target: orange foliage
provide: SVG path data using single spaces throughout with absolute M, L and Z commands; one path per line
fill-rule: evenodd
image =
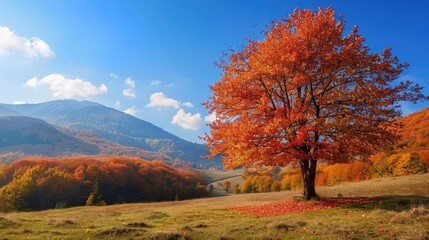
M 399 139 L 396 122 L 392 120 L 400 116 L 400 111 L 396 106 L 399 101 L 416 101 L 427 97 L 420 93 L 421 87 L 409 81 L 396 82 L 408 65 L 399 61 L 389 47 L 380 53 L 371 53 L 365 43 L 365 38 L 360 36 L 356 26 L 348 35 L 344 34 L 345 25 L 343 20 L 337 20 L 333 9 L 319 9 L 318 13 L 310 10 L 295 11 L 289 18 L 274 22 L 270 29 L 265 32 L 265 39 L 256 41 L 249 40 L 247 45 L 240 51 L 233 51 L 218 64 L 223 72 L 221 80 L 211 87 L 213 94 L 206 106 L 212 113 L 216 113 L 218 119 L 210 124 L 211 132 L 204 137 L 210 147 L 212 157 L 223 153 L 223 162 L 226 167 L 231 168 L 257 163 L 265 165 L 285 166 L 293 162 L 302 168 L 304 191 L 306 198 L 316 197 L 314 186 L 317 161 L 321 160 L 326 163 L 340 163 L 359 159 L 364 160 L 382 146 L 393 143 Z M 346 178 L 338 175 L 340 179 Z
M 235 206 L 227 207 L 227 209 L 237 212 L 241 213 L 242 212 L 253 215 L 262 217 L 283 215 L 293 213 L 300 213 L 304 212 L 334 208 L 344 205 L 349 204 L 363 203 L 367 202 L 367 199 L 346 199 L 330 199 L 320 202 L 286 201 L 278 202 L 267 204 L 260 205 L 242 206 Z
M 345 164 L 319 165 L 317 169 L 317 173 L 315 182 L 317 186 L 322 186 L 335 185 L 344 182 L 356 182 L 370 179 L 374 177 L 393 176 L 397 176 L 413 174 L 424 173 L 424 167 L 419 161 L 419 156 L 415 153 L 413 154 L 404 154 L 399 157 L 398 155 L 383 157 L 384 161 L 379 161 L 373 165 L 369 163 L 357 162 Z M 251 192 L 261 192 L 287 190 L 296 190 L 302 188 L 302 178 L 300 169 L 286 168 L 281 173 L 264 170 L 252 173 L 245 172 L 243 176 L 245 179 L 242 186 L 242 192 L 248 193 Z M 270 189 L 260 187 L 269 178 Z M 379 169 L 381 167 L 386 169 Z M 266 189 L 262 191 L 259 189 Z
M 372 176 L 371 167 L 367 164 L 360 162 L 354 162 L 356 163 L 344 164 L 336 164 L 328 166 L 320 166 L 319 171 L 323 173 L 316 177 L 316 183 L 319 183 L 321 185 L 332 185 L 337 184 L 343 182 L 355 182 L 364 180 L 371 179 Z M 322 178 L 319 180 L 320 176 Z
M 414 152 L 418 154 L 420 159 L 420 162 L 424 164 L 426 169 L 429 169 L 429 107 L 423 110 L 409 115 L 398 120 L 403 126 L 401 133 L 402 137 L 400 142 L 394 146 L 393 151 L 387 152 L 385 153 L 391 155 L 396 155 L 399 159 L 405 155 L 410 154 Z M 381 160 L 382 155 L 377 155 L 372 160 L 376 163 Z
M 279 178 L 278 174 L 282 169 L 275 167 L 263 167 L 265 168 L 257 167 L 254 168 L 246 168 L 243 173 L 244 180 L 242 185 L 241 192 L 247 193 L 256 192 L 260 192 L 281 191 L 281 184 L 278 178 Z
M 40 158 L 19 160 L 7 166 L 0 167 L 0 201 L 6 202 L 7 209 L 0 209 L 4 211 L 11 210 L 37 210 L 53 208 L 60 202 L 72 206 L 84 205 L 96 182 L 103 200 L 108 204 L 132 202 L 152 201 L 173 200 L 177 198 L 183 199 L 207 196 L 209 192 L 203 187 L 204 179 L 200 174 L 193 171 L 181 169 L 175 169 L 166 165 L 162 162 L 156 161 L 145 161 L 135 157 L 77 157 L 65 159 L 50 159 Z
M 317 173 L 315 182 L 317 187 L 318 186 L 335 185 L 344 182 L 355 182 L 360 181 L 367 180 L 372 178 L 372 170 L 371 166 L 362 162 L 355 162 L 353 163 L 345 164 L 323 165 L 319 165 L 317 169 Z M 281 190 L 296 190 L 302 187 L 302 177 L 299 169 L 285 169 L 281 174 Z

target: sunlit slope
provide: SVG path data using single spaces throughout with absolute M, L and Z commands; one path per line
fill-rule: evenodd
M 420 156 L 420 160 L 425 164 L 427 169 L 429 168 L 429 107 L 418 112 L 409 115 L 401 119 L 401 121 L 404 125 L 402 133 L 402 140 L 397 146 L 402 149 L 397 151 L 400 153 L 416 151 Z

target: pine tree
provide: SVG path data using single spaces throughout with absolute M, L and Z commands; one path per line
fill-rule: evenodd
M 105 201 L 102 199 L 102 195 L 100 192 L 100 185 L 98 179 L 94 182 L 93 187 L 93 189 L 86 202 L 86 206 L 99 206 L 106 205 Z

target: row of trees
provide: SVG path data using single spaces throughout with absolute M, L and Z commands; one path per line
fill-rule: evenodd
M 413 152 L 402 152 L 398 153 L 394 151 L 395 152 L 387 152 L 379 154 L 374 157 L 373 172 L 377 177 L 394 176 L 398 176 L 414 174 L 422 173 L 426 172 L 425 165 L 421 160 L 419 153 Z
M 370 179 L 374 177 L 400 176 L 405 175 L 424 173 L 426 172 L 425 166 L 420 160 L 419 154 L 414 153 L 405 153 L 401 154 L 385 153 L 374 156 L 372 163 L 357 162 L 346 164 L 319 165 L 317 169 L 317 174 L 315 182 L 316 186 L 322 186 L 333 185 L 345 182 L 355 182 Z M 300 169 L 294 169 L 288 168 L 282 171 L 278 168 L 269 167 L 262 170 L 245 171 L 243 176 L 244 180 L 240 191 L 247 193 L 254 192 L 270 192 L 286 190 L 297 190 L 303 188 L 303 183 Z
M 204 178 L 200 174 L 190 170 L 175 169 L 158 161 L 144 161 L 139 158 L 123 157 L 107 157 L 103 158 L 87 157 L 81 158 L 59 159 L 23 159 L 6 166 L 0 167 L 0 211 L 25 210 L 38 210 L 54 208 L 60 206 L 96 205 L 102 202 L 107 204 L 158 201 L 204 197 L 210 195 L 204 184 Z

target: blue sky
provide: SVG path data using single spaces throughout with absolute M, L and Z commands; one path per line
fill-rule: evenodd
M 212 64 L 220 59 L 222 51 L 243 46 L 247 37 L 255 35 L 273 20 L 287 17 L 296 8 L 302 9 L 332 6 L 337 13 L 341 13 L 346 20 L 349 29 L 357 24 L 372 51 L 380 51 L 389 45 L 401 60 L 411 64 L 404 77 L 425 86 L 424 94 L 429 95 L 429 62 L 428 58 L 429 50 L 429 4 L 425 1 L 375 1 L 371 0 L 357 1 L 229 1 L 190 0 L 174 1 L 159 0 L 147 1 L 103 1 L 69 0 L 53 1 L 49 0 L 29 1 L 20 0 L 8 1 L 0 0 L 0 103 L 38 102 L 68 98 L 96 101 L 110 107 L 133 114 L 185 139 L 195 142 L 209 129 L 205 126 L 207 112 L 201 104 L 211 96 L 209 86 L 220 79 L 220 71 Z M 428 107 L 429 103 L 411 104 L 403 104 L 403 113 L 407 114 Z

